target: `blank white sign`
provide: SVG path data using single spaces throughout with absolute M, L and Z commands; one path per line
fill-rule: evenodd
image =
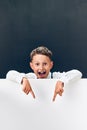
M 62 97 L 61 98 L 58 94 L 55 101 L 53 102 L 52 100 L 54 92 L 56 81 L 57 80 L 51 79 L 34 79 L 30 80 L 31 85 L 35 94 L 36 98 L 34 100 L 31 94 L 27 95 L 23 92 L 20 85 L 14 82 L 10 81 L 6 79 L 0 79 L 0 130 L 87 130 L 87 79 L 82 79 L 76 82 L 77 83 L 67 84 L 64 88 L 64 92 Z

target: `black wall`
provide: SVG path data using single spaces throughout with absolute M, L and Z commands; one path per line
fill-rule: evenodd
M 87 0 L 35 0 L 0 0 L 0 78 L 4 78 L 6 74 L 9 70 L 14 69 L 20 72 L 24 72 L 26 73 L 32 70 L 29 67 L 29 54 L 31 50 L 40 45 L 42 45 L 46 46 L 53 51 L 54 69 L 53 67 L 52 71 L 67 71 L 73 69 L 78 69 L 83 73 L 83 77 L 87 77 L 87 57 L 86 59 L 87 51 Z

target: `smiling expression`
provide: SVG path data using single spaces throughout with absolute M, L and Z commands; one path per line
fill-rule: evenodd
M 35 56 L 34 54 L 32 61 L 30 62 L 30 66 L 34 72 L 36 74 L 37 78 L 47 78 L 48 75 L 53 66 L 53 61 L 51 61 L 49 57 L 45 55 L 40 54 L 36 54 Z

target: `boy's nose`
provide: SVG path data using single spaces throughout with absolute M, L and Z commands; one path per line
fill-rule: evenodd
M 43 69 L 43 65 L 40 65 L 40 69 L 42 70 Z

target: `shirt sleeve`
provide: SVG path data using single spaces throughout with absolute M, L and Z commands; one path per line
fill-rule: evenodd
M 59 72 L 54 72 L 53 75 L 54 78 L 58 78 L 57 79 L 65 84 L 71 82 L 73 82 L 81 78 L 82 77 L 82 73 L 78 70 L 69 70 L 71 71 L 61 73 Z
M 26 74 L 24 73 L 19 73 L 19 72 L 14 70 L 10 70 L 6 75 L 6 79 L 8 79 L 21 84 L 23 77 L 26 77 Z

